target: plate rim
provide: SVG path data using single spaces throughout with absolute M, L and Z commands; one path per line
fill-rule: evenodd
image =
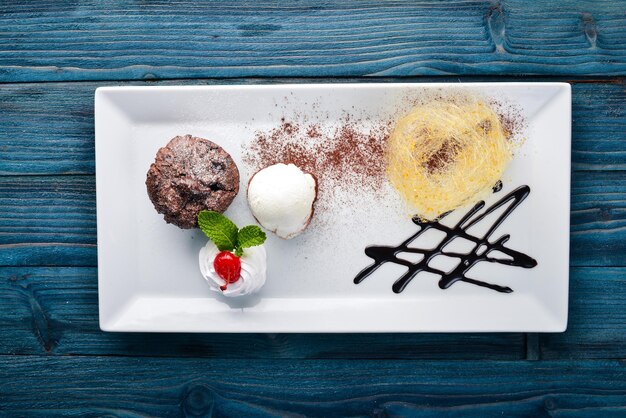
M 98 290 L 99 322 L 101 331 L 130 332 L 194 332 L 211 333 L 282 332 L 315 333 L 319 332 L 336 333 L 374 333 L 395 332 L 399 333 L 442 332 L 562 332 L 566 330 L 569 317 L 569 292 L 570 278 L 569 255 L 570 248 L 571 180 L 572 106 L 571 84 L 564 82 L 519 82 L 461 82 L 457 83 L 435 82 L 377 82 L 305 83 L 238 84 L 147 86 L 105 86 L 96 88 L 94 96 L 95 160 L 98 260 Z M 568 114 L 564 118 L 567 123 L 567 138 L 563 139 L 568 154 L 566 179 L 568 186 L 567 194 L 569 198 L 567 202 L 568 211 L 567 220 L 567 238 L 566 243 L 568 256 L 566 284 L 567 290 L 564 296 L 564 315 L 554 319 L 554 325 L 548 329 L 544 327 L 517 329 L 491 329 L 478 327 L 474 329 L 460 327 L 459 329 L 449 328 L 438 330 L 355 330 L 310 330 L 306 328 L 295 330 L 277 330 L 270 328 L 264 328 L 203 331 L 191 331 L 187 329 L 161 329 L 157 327 L 152 329 L 139 328 L 135 329 L 120 327 L 116 320 L 111 320 L 124 312 L 105 312 L 102 301 L 104 282 L 101 272 L 101 233 L 100 216 L 102 201 L 100 194 L 98 168 L 101 164 L 98 151 L 104 142 L 102 109 L 106 104 L 109 95 L 120 93 L 155 91 L 196 91 L 235 90 L 272 90 L 276 89 L 311 90 L 322 88 L 345 89 L 369 89 L 414 87 L 443 88 L 484 87 L 528 87 L 551 86 L 559 89 L 555 95 L 566 94 L 567 105 L 562 110 Z M 108 105 L 117 106 L 112 101 Z M 131 302 L 137 298 L 132 297 Z M 128 307 L 126 303 L 123 307 Z

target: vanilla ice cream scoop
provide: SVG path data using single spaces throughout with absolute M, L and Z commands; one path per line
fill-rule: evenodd
M 261 170 L 254 175 L 249 182 L 247 195 L 250 208 L 257 221 L 265 228 L 275 233 L 281 238 L 289 239 L 298 235 L 309 225 L 313 212 L 313 204 L 316 198 L 316 181 L 312 175 L 304 172 L 294 164 L 285 164 L 279 163 Z

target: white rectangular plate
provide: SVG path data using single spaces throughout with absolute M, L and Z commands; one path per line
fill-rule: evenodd
M 571 109 L 570 85 L 561 83 L 482 83 L 474 84 L 337 84 L 301 85 L 98 88 L 95 97 L 99 288 L 100 327 L 106 331 L 187 332 L 458 332 L 481 331 L 551 332 L 564 331 L 567 323 L 568 293 Z M 352 282 L 355 275 L 372 262 L 363 252 L 367 245 L 397 245 L 417 230 L 413 223 L 393 206 L 361 204 L 335 210 L 344 217 L 326 219 L 327 230 L 315 231 L 315 223 L 300 237 L 285 242 L 268 233 L 268 282 L 257 296 L 229 300 L 210 291 L 198 268 L 198 250 L 208 241 L 199 230 L 182 230 L 165 223 L 148 198 L 145 185 L 146 173 L 158 150 L 176 135 L 189 134 L 210 139 L 228 150 L 241 169 L 241 191 L 227 213 L 239 226 L 255 222 L 246 205 L 245 190 L 250 175 L 242 162 L 242 145 L 251 140 L 258 129 L 271 129 L 284 117 L 306 114 L 310 121 L 323 114 L 323 123 L 332 125 L 343 117 L 346 110 L 355 107 L 372 121 L 384 117 L 406 97 L 427 94 L 435 89 L 456 90 L 505 100 L 518 106 L 527 121 L 526 140 L 505 173 L 503 190 L 486 200 L 488 206 L 518 186 L 529 185 L 532 193 L 497 230 L 496 236 L 511 234 L 507 246 L 530 255 L 539 263 L 532 270 L 483 262 L 471 269 L 472 277 L 513 288 L 508 295 L 460 281 L 444 291 L 437 286 L 437 277 L 417 276 L 401 294 L 392 293 L 391 286 L 403 271 L 403 267 L 388 263 L 357 286 Z M 452 221 L 466 211 L 462 209 L 450 215 Z

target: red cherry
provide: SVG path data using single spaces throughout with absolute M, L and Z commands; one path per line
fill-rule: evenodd
M 214 268 L 216 272 L 226 283 L 219 288 L 223 291 L 227 289 L 228 284 L 235 282 L 239 279 L 241 271 L 241 259 L 229 251 L 222 251 L 216 255 L 214 262 Z

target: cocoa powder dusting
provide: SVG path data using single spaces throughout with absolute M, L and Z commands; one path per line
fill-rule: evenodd
M 477 126 L 486 134 L 487 134 L 491 131 L 492 127 L 492 124 L 490 120 L 486 119 L 477 124 L 479 125 Z
M 290 117 L 282 117 L 275 128 L 256 131 L 252 140 L 243 146 L 242 153 L 243 161 L 250 175 L 268 166 L 279 163 L 293 163 L 303 170 L 315 176 L 319 188 L 315 208 L 317 212 L 335 207 L 352 205 L 355 192 L 367 195 L 370 201 L 378 199 L 383 203 L 389 200 L 385 198 L 386 168 L 386 144 L 397 119 L 405 114 L 411 107 L 424 104 L 430 101 L 474 99 L 462 95 L 458 98 L 442 91 L 435 91 L 430 94 L 421 93 L 417 96 L 407 96 L 398 105 L 398 109 L 385 121 L 379 120 L 375 122 L 369 119 L 355 116 L 354 111 L 347 113 L 338 121 L 331 120 L 329 114 L 319 111 L 319 103 L 313 103 L 314 122 L 305 115 L 296 114 Z M 492 99 L 487 101 L 497 115 L 508 139 L 513 142 L 521 141 L 520 137 L 527 124 L 521 109 L 507 102 Z M 445 170 L 459 151 L 457 144 L 449 143 L 432 155 L 425 164 L 430 173 Z M 478 124 L 477 128 L 487 134 L 494 128 L 488 119 Z
M 315 125 L 312 125 L 307 128 L 307 136 L 310 138 L 318 138 L 322 136 L 322 134 L 319 129 L 319 127 Z
M 519 140 L 518 136 L 527 129 L 527 121 L 522 111 L 519 107 L 509 103 L 493 100 L 491 100 L 490 105 L 497 115 L 505 135 L 511 141 Z
M 429 174 L 444 171 L 445 168 L 454 161 L 454 159 L 460 150 L 458 144 L 448 141 L 443 144 L 441 148 L 434 153 L 424 164 Z
M 243 159 L 251 174 L 263 168 L 278 163 L 293 163 L 306 172 L 313 174 L 318 182 L 318 199 L 316 203 L 316 210 L 324 210 L 333 199 L 337 198 L 336 190 L 340 188 L 347 191 L 359 189 L 371 193 L 377 193 L 386 180 L 385 173 L 386 166 L 385 149 L 392 123 L 373 123 L 345 116 L 334 128 L 325 128 L 319 124 L 301 123 L 281 119 L 280 126 L 266 131 L 257 131 L 253 140 L 243 149 Z

